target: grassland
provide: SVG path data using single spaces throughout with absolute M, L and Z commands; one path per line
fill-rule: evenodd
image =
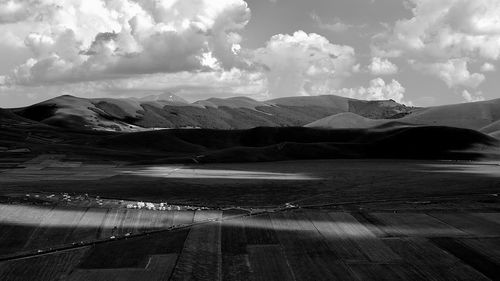
M 500 173 L 496 162 L 406 160 L 328 160 L 306 161 L 286 161 L 275 163 L 206 164 L 202 165 L 153 165 L 81 164 L 77 167 L 67 167 L 60 163 L 68 163 L 71 159 L 64 159 L 50 164 L 43 161 L 27 163 L 19 162 L 20 169 L 7 169 L 0 173 L 1 195 L 36 192 L 59 193 L 68 192 L 113 198 L 167 202 L 205 206 L 237 206 L 256 207 L 281 205 L 287 202 L 297 202 L 301 205 L 391 200 L 390 204 L 396 204 L 395 199 L 415 201 L 428 201 L 424 198 L 441 197 L 457 198 L 458 205 L 466 201 L 479 207 L 497 207 L 498 197 L 490 197 L 474 202 L 473 194 L 492 194 L 500 192 Z

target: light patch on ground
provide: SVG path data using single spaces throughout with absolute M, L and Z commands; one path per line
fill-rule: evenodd
M 313 177 L 300 173 L 280 173 L 256 171 L 247 171 L 215 169 L 197 169 L 181 167 L 167 166 L 155 166 L 134 170 L 122 170 L 122 174 L 146 177 L 167 178 L 189 178 L 196 179 L 194 178 L 215 179 L 248 179 L 281 180 L 318 180 L 322 178 Z
M 421 166 L 431 169 L 425 169 L 425 172 L 438 173 L 462 173 L 482 175 L 493 177 L 500 177 L 500 161 L 490 161 L 488 162 L 473 162 L 469 164 L 462 164 L 464 163 L 456 164 L 451 163 L 449 164 L 425 164 Z

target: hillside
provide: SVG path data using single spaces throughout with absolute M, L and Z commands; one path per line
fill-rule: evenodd
M 470 103 L 466 103 L 433 107 L 417 110 L 411 114 L 400 119 L 401 122 L 416 124 L 436 125 L 458 127 L 478 130 L 496 121 L 500 120 L 500 99 L 496 99 L 494 100 Z
M 484 127 L 479 130 L 480 131 L 487 134 L 497 132 L 495 131 L 500 131 L 500 120 L 497 121 L 492 123 Z
M 302 126 L 319 119 L 335 114 L 346 112 L 352 112 L 370 118 L 392 118 L 408 114 L 416 109 L 390 101 L 362 101 L 330 95 L 322 96 L 295 97 L 283 98 L 261 102 L 245 97 L 238 97 L 223 99 L 215 98 L 189 103 L 178 97 L 170 94 L 157 96 L 150 96 L 140 99 L 114 99 L 110 98 L 88 99 L 65 95 L 23 108 L 13 109 L 12 112 L 29 119 L 51 125 L 66 128 L 121 131 L 139 131 L 160 128 L 198 128 L 221 129 L 247 129 L 262 126 L 274 127 L 293 126 Z
M 496 131 L 491 133 L 489 133 L 489 137 L 490 136 L 499 140 L 500 140 L 500 130 Z
M 445 126 L 478 130 L 488 133 L 500 130 L 500 103 L 500 99 L 495 100 L 471 103 L 458 104 L 416 109 L 401 118 L 397 118 L 397 122 L 405 124 L 436 126 Z M 394 120 L 371 120 L 355 114 L 337 114 L 316 121 L 306 125 L 308 127 L 331 128 L 329 129 L 342 128 L 366 128 L 378 126 L 396 121 Z
M 334 128 L 338 129 L 357 128 L 363 129 L 370 128 L 382 125 L 390 121 L 386 119 L 381 119 L 377 120 L 364 117 L 350 112 L 341 113 L 324 118 L 308 124 L 304 127 L 321 128 Z
M 160 158 L 159 161 L 176 162 L 245 162 L 270 161 L 301 159 L 356 158 L 410 158 L 433 159 L 467 158 L 472 157 L 465 151 L 480 146 L 488 146 L 498 144 L 496 140 L 474 130 L 445 127 L 419 126 L 392 128 L 381 130 L 344 130 L 340 129 L 334 130 L 313 129 L 300 127 L 278 128 L 263 127 L 246 130 L 209 130 L 205 129 L 191 130 L 166 130 L 120 134 L 102 139 L 92 145 L 99 147 L 148 152 L 160 151 L 164 153 L 183 152 L 190 156 L 178 158 Z

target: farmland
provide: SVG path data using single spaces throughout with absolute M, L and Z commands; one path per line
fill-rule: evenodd
M 134 234 L 166 228 L 176 225 L 192 223 L 194 212 L 190 211 L 173 211 L 163 212 L 144 210 L 135 210 L 98 208 L 48 207 L 2 204 L 0 208 L 0 230 L 1 235 L 0 246 L 2 250 L 0 257 L 8 256 L 17 253 L 29 253 L 58 246 L 70 245 L 74 243 L 93 241 L 104 239 L 114 236 L 122 236 L 126 234 Z
M 65 155 L 43 155 L 31 158 L 8 158 L 9 166 L 1 170 L 0 220 L 0 280 L 52 280 L 375 280 L 497 280 L 500 257 L 500 230 L 499 171 L 496 162 L 467 162 L 398 160 L 328 160 L 249 164 L 161 165 L 130 165 L 120 162 L 91 162 Z M 192 205 L 191 209 L 167 210 L 126 209 L 126 204 L 135 200 Z
M 190 227 L 138 236 L 49 253 L 11 259 L 0 263 L 0 275 L 3 280 L 26 280 L 38 276 L 37 280 L 244 280 L 453 280 L 488 280 L 496 278 L 498 272 L 481 272 L 469 258 L 474 256 L 492 264 L 498 264 L 500 257 L 500 236 L 490 230 L 500 227 L 491 217 L 499 217 L 500 213 L 472 213 L 454 214 L 452 220 L 447 213 L 407 213 L 369 213 L 363 214 L 376 219 L 371 223 L 359 219 L 360 213 L 341 212 L 337 210 L 322 209 L 318 210 L 286 210 L 248 216 L 224 216 L 222 211 L 196 211 L 183 222 L 203 222 L 210 218 L 217 220 Z M 460 245 L 462 252 L 453 254 L 442 245 L 443 240 Z M 467 228 L 458 218 L 475 219 Z M 28 271 L 20 270 L 27 264 L 33 265 Z M 67 233 L 75 232 L 68 227 Z

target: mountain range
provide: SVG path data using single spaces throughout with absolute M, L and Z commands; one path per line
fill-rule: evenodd
M 487 101 L 449 105 L 415 109 L 406 115 L 396 119 L 372 119 L 361 116 L 354 113 L 342 113 L 329 116 L 306 125 L 307 127 L 326 128 L 366 128 L 380 126 L 401 125 L 412 126 L 418 125 L 439 126 L 445 126 L 471 129 L 479 131 L 496 137 L 500 136 L 500 99 L 496 99 Z
M 166 93 L 159 95 L 152 95 L 141 98 L 123 98 L 119 99 L 107 98 L 86 99 L 67 95 L 61 96 L 26 107 L 6 110 L 20 117 L 45 124 L 64 128 L 118 131 L 140 131 L 157 129 L 188 128 L 227 129 L 247 129 L 257 127 L 279 127 L 302 126 L 317 128 L 340 129 L 370 128 L 381 126 L 413 126 L 417 125 L 457 127 L 476 130 L 496 137 L 500 137 L 500 99 L 479 102 L 429 107 L 413 107 L 398 103 L 392 100 L 372 101 L 359 100 L 331 95 L 294 97 L 288 97 L 263 101 L 257 101 L 247 97 L 219 98 L 211 98 L 190 103 L 174 94 Z
M 158 96 L 150 96 L 140 99 L 113 99 L 109 98 L 87 99 L 67 95 L 58 97 L 23 108 L 9 110 L 22 117 L 49 125 L 68 128 L 84 128 L 98 130 L 129 131 L 136 131 L 160 128 L 197 128 L 220 129 L 245 129 L 263 126 L 273 127 L 294 126 L 303 126 L 316 120 L 340 113 L 351 112 L 368 118 L 385 119 L 399 118 L 412 112 L 417 109 L 400 104 L 391 100 L 383 101 L 364 101 L 335 96 L 293 97 L 270 100 L 261 102 L 245 97 L 237 97 L 224 99 L 214 98 L 190 103 L 170 93 Z
M 62 96 L 23 108 L 0 109 L 0 154 L 11 151 L 28 151 L 33 154 L 57 153 L 85 159 L 92 158 L 121 161 L 167 163 L 247 162 L 305 159 L 344 158 L 389 158 L 474 159 L 497 150 L 500 136 L 500 99 L 481 102 L 423 108 L 407 106 L 391 100 L 377 101 L 366 101 L 333 96 L 293 97 L 262 101 L 242 97 L 223 99 L 214 98 L 190 103 L 174 95 L 166 94 L 138 99 L 87 99 L 70 96 Z

